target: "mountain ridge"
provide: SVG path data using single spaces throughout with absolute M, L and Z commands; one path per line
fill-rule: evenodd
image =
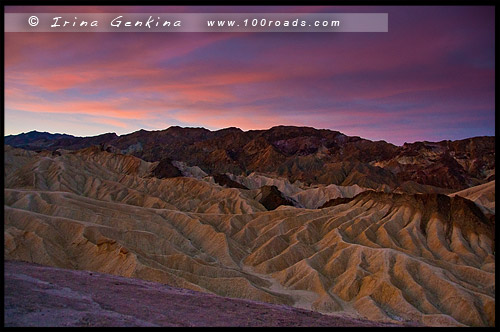
M 34 151 L 63 149 L 76 150 L 96 145 L 109 152 L 129 154 L 150 162 L 168 159 L 185 163 L 189 166 L 198 166 L 207 174 L 222 174 L 227 173 L 247 175 L 252 172 L 261 172 L 311 184 L 358 185 L 377 190 L 393 190 L 397 188 L 405 192 L 421 192 L 426 190 L 422 185 L 445 189 L 462 190 L 494 179 L 495 165 L 494 136 L 479 136 L 455 141 L 445 140 L 437 142 L 424 141 L 405 144 L 398 146 L 382 141 L 372 141 L 355 136 L 347 136 L 337 131 L 293 126 L 276 126 L 266 130 L 252 130 L 246 131 L 233 127 L 213 131 L 200 127 L 188 128 L 173 126 L 163 130 L 153 131 L 141 130 L 121 136 L 111 133 L 88 137 L 49 137 L 44 133 L 28 137 L 17 135 L 4 137 L 5 144 Z
M 110 132 L 89 136 L 78 136 L 70 134 L 60 133 L 53 133 L 45 131 L 32 130 L 28 132 L 24 132 L 17 134 L 4 135 L 4 143 L 8 145 L 8 141 L 13 138 L 31 135 L 35 137 L 35 139 L 40 138 L 44 134 L 49 137 L 51 136 L 56 137 L 64 136 L 74 138 L 89 138 L 107 135 L 114 135 L 118 137 L 128 136 L 138 132 L 147 133 L 164 132 L 170 129 L 185 129 L 189 130 L 194 129 L 203 129 L 212 133 L 235 132 L 257 132 L 268 131 L 275 128 L 302 128 L 313 129 L 318 131 L 335 132 L 339 133 L 347 137 L 358 139 L 368 140 L 374 142 L 381 142 L 400 147 L 421 143 L 440 143 L 460 141 L 472 139 L 490 138 L 496 136 L 486 135 L 481 135 L 468 137 L 454 140 L 446 139 L 438 141 L 431 141 L 425 140 L 410 142 L 405 142 L 401 145 L 394 144 L 382 139 L 380 140 L 372 140 L 358 136 L 348 136 L 338 131 L 324 128 L 320 129 L 308 126 L 278 125 L 265 129 L 252 129 L 244 131 L 240 128 L 234 126 L 213 130 L 202 127 L 184 127 L 176 125 L 163 129 L 152 130 L 140 129 L 132 132 L 119 135 L 115 132 Z

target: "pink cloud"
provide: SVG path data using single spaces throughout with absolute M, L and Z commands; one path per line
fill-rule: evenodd
M 483 121 L 477 109 L 490 109 L 492 119 L 494 100 L 494 66 L 481 63 L 494 51 L 487 48 L 487 36 L 478 45 L 473 31 L 488 31 L 474 15 L 466 16 L 471 10 L 432 11 L 416 10 L 414 20 L 408 9 L 385 8 L 390 14 L 390 34 L 317 34 L 276 36 L 271 34 L 129 34 L 27 33 L 5 34 L 5 107 L 9 109 L 56 114 L 83 114 L 106 119 L 108 125 L 124 128 L 135 120 L 163 124 L 169 121 L 220 128 L 226 126 L 238 126 L 243 129 L 266 128 L 279 124 L 308 125 L 348 131 L 364 129 L 356 135 L 370 134 L 405 135 L 398 127 L 407 118 L 431 119 L 436 122 L 471 120 Z M 325 11 L 329 8 L 306 7 L 284 7 L 283 11 L 300 12 Z M 470 17 L 474 29 L 456 30 L 460 17 Z M 112 11 L 122 8 L 82 8 L 81 11 Z M 74 12 L 78 7 L 56 7 L 61 11 Z M 147 12 L 149 7 L 123 9 Z M 10 12 L 25 10 L 18 7 L 7 7 Z M 420 124 L 422 133 L 428 135 L 427 126 Z M 340 7 L 348 13 L 356 10 L 352 7 Z M 186 10 L 202 11 L 202 6 Z M 241 11 L 251 11 L 251 7 L 242 7 Z M 271 7 L 270 11 L 279 11 L 281 7 Z M 181 13 L 185 8 L 170 8 Z M 27 7 L 31 10 L 52 10 Z
M 5 108 L 15 109 L 35 113 L 50 113 L 73 114 L 82 114 L 113 117 L 120 119 L 141 119 L 150 117 L 147 112 L 140 108 L 131 107 L 126 98 L 121 99 L 98 101 L 76 101 L 58 102 L 44 103 L 31 101 L 13 100 L 6 101 Z
M 129 125 L 121 121 L 114 119 L 107 118 L 103 117 L 97 117 L 92 119 L 92 122 L 102 124 L 107 124 L 114 127 L 117 127 L 125 129 L 129 128 Z

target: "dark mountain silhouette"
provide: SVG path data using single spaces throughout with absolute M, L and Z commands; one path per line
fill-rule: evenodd
M 130 134 L 118 136 L 112 133 L 91 137 L 76 137 L 67 135 L 33 132 L 5 137 L 5 144 L 30 150 L 38 151 L 45 149 L 53 151 L 59 149 L 76 150 L 96 145 L 109 152 L 129 154 L 151 162 L 160 161 L 166 158 L 184 162 L 188 165 L 198 166 L 210 175 L 229 173 L 238 174 L 248 174 L 252 172 L 260 172 L 288 178 L 292 182 L 298 180 L 307 184 L 357 185 L 378 190 L 393 190 L 397 188 L 403 192 L 444 192 L 438 188 L 458 190 L 481 184 L 494 179 L 495 159 L 495 138 L 484 136 L 452 141 L 406 143 L 401 147 L 382 141 L 372 141 L 358 137 L 350 137 L 336 131 L 306 127 L 279 126 L 264 130 L 243 131 L 234 127 L 213 131 L 202 128 L 184 128 L 175 126 L 164 130 L 154 131 L 139 130 Z

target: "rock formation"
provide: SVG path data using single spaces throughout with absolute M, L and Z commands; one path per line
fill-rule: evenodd
M 453 141 L 407 143 L 399 147 L 384 141 L 375 142 L 357 137 L 350 137 L 336 131 L 315 129 L 308 127 L 278 126 L 265 130 L 243 131 L 237 128 L 228 128 L 212 132 L 203 128 L 191 128 L 171 127 L 165 130 L 153 131 L 141 130 L 127 135 L 105 134 L 93 137 L 77 137 L 66 135 L 33 132 L 5 137 L 5 144 L 34 151 L 63 149 L 76 150 L 102 144 L 103 149 L 109 152 L 129 154 L 150 162 L 157 162 L 166 158 L 192 166 L 200 167 L 202 171 L 210 175 L 229 173 L 236 175 L 247 175 L 253 172 L 270 174 L 272 178 L 281 177 L 292 183 L 299 181 L 308 185 L 315 184 L 362 187 L 385 191 L 398 191 L 406 193 L 450 193 L 494 180 L 495 164 L 495 137 L 477 137 Z
M 481 197 L 490 197 L 495 185 L 478 188 L 482 195 L 474 196 L 475 189 L 449 196 L 438 193 L 415 194 L 368 190 L 364 187 L 337 188 L 341 201 L 324 208 L 304 208 L 282 204 L 269 211 L 257 195 L 260 189 L 247 186 L 240 175 L 227 176 L 250 189 L 228 188 L 215 183 L 212 177 L 156 177 L 154 173 L 160 162 L 143 160 L 128 154 L 109 152 L 98 147 L 70 150 L 59 148 L 60 156 L 48 150 L 37 152 L 5 146 L 4 195 L 4 258 L 69 269 L 94 271 L 158 282 L 177 287 L 225 296 L 293 306 L 329 314 L 341 314 L 383 322 L 401 322 L 407 320 L 430 326 L 495 326 L 495 285 L 494 220 L 485 216 L 481 204 L 494 213 Z M 287 134 L 285 129 L 264 133 L 251 133 L 272 140 L 280 138 L 283 142 L 272 148 L 306 157 L 314 150 L 311 144 L 321 142 L 321 136 L 306 143 L 297 138 L 301 130 Z M 299 197 L 309 190 L 323 199 L 309 199 L 317 205 L 334 197 L 323 194 L 332 183 L 318 187 L 282 178 L 267 190 L 283 197 Z M 197 130 L 186 136 L 181 129 L 169 130 L 169 134 L 179 140 L 194 141 L 210 134 L 205 130 Z M 493 174 L 480 166 L 463 163 L 464 170 L 479 177 Z M 372 157 L 356 153 L 355 147 L 364 144 L 362 140 L 353 140 L 353 150 L 343 151 L 366 161 Z M 242 141 L 240 130 L 232 129 L 214 138 L 232 135 Z M 379 150 L 385 144 L 373 143 L 374 152 Z M 462 145 L 442 144 L 459 151 Z M 489 165 L 487 160 L 476 154 L 475 159 Z M 333 134 L 339 142 L 350 138 Z

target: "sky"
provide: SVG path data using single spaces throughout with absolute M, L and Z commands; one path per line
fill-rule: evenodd
M 265 129 L 278 125 L 306 126 L 340 131 L 344 134 L 401 145 L 406 142 L 453 140 L 477 136 L 495 136 L 495 115 L 494 6 L 440 6 L 281 7 L 30 7 L 5 7 L 5 13 L 153 12 L 246 12 L 388 13 L 389 31 L 385 33 L 144 33 L 5 33 L 5 92 L 4 135 L 11 135 L 34 130 L 83 136 L 91 136 L 112 132 L 122 135 L 139 130 L 162 130 L 171 126 L 202 127 L 213 130 L 236 126 L 244 130 Z

